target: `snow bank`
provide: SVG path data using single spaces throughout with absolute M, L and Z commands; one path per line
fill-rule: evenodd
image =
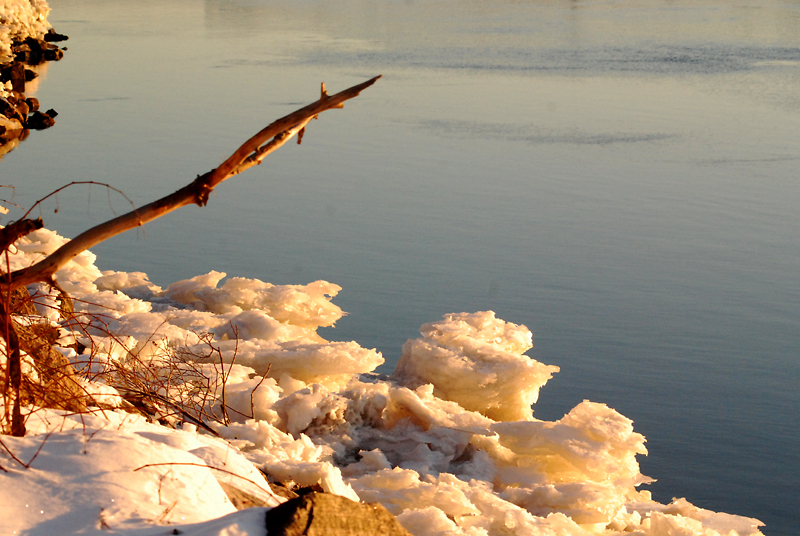
M 209 521 L 232 513 L 236 510 L 221 487 L 220 482 L 231 483 L 275 506 L 282 501 L 271 492 L 267 481 L 238 451 L 223 441 L 191 431 L 173 430 L 149 423 L 139 416 L 110 413 L 103 418 L 90 415 L 62 417 L 51 411 L 38 411 L 28 423 L 30 434 L 25 438 L 2 437 L 3 445 L 31 468 L 14 463 L 5 451 L 0 459 L 5 470 L 0 494 L 5 514 L 3 524 L 7 534 L 81 534 L 108 530 L 123 531 L 151 525 Z
M 41 37 L 51 27 L 46 19 L 51 9 L 45 0 L 4 0 L 0 5 L 0 63 L 11 58 L 11 44 L 13 40 L 23 40 L 28 37 Z
M 39 314 L 62 330 L 59 342 L 105 410 L 94 415 L 64 416 L 55 411 L 30 408 L 29 437 L 2 441 L 25 462 L 44 444 L 29 470 L 0 453 L 0 463 L 9 473 L 0 476 L 15 485 L 0 487 L 0 501 L 8 507 L 16 529 L 45 534 L 57 525 L 59 534 L 90 533 L 107 525 L 122 534 L 148 534 L 160 524 L 193 523 L 191 533 L 257 534 L 250 516 L 234 513 L 219 484 L 226 479 L 269 501 L 277 501 L 255 467 L 287 486 L 313 486 L 357 500 L 382 502 L 416 536 L 437 536 L 638 534 L 648 536 L 760 536 L 758 520 L 700 510 L 681 498 L 668 505 L 656 503 L 639 486 L 652 480 L 640 473 L 636 456 L 646 454 L 644 437 L 633 430 L 633 422 L 603 404 L 585 401 L 555 422 L 536 420 L 531 409 L 541 387 L 558 369 L 525 356 L 533 341 L 529 329 L 499 319 L 491 312 L 451 314 L 421 327 L 420 337 L 408 342 L 392 378 L 372 373 L 383 361 L 379 353 L 352 342 L 327 342 L 315 330 L 332 325 L 344 314 L 331 300 L 340 288 L 327 282 L 282 286 L 213 272 L 159 288 L 142 273 L 99 272 L 93 255 L 85 251 L 57 273 L 58 283 L 75 297 L 76 319 L 62 320 L 49 289 L 34 287 Z M 9 258 L 13 270 L 30 264 L 65 241 L 53 231 L 40 230 L 22 239 Z M 142 404 L 165 425 L 152 424 L 120 408 L 143 393 Z M 220 437 L 215 438 L 191 423 L 201 421 Z

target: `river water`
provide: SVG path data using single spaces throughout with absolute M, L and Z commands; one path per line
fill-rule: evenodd
M 525 324 L 534 332 L 533 358 L 562 368 L 541 393 L 535 416 L 554 420 L 585 398 L 608 404 L 635 421 L 635 428 L 648 438 L 649 456 L 640 460 L 655 498 L 685 497 L 701 507 L 760 518 L 768 536 L 796 534 L 800 490 L 800 163 L 800 4 L 797 0 L 667 1 L 269 0 L 51 0 L 53 26 L 70 36 L 65 60 L 43 68 L 35 96 L 59 112 L 56 128 L 34 134 L 0 162 L 1 183 L 15 185 L 14 201 L 24 207 L 61 184 L 82 179 L 110 183 L 139 205 L 176 189 L 215 166 L 263 125 L 317 98 L 323 80 L 332 93 L 381 73 L 384 78 L 343 109 L 326 112 L 308 128 L 302 146 L 286 146 L 257 168 L 220 186 L 206 208 L 188 208 L 95 248 L 101 268 L 145 272 L 159 285 L 214 270 L 284 285 L 327 279 L 344 287 L 335 302 L 351 314 L 322 335 L 380 349 L 391 371 L 405 340 L 416 336 L 419 325 L 451 312 L 493 309 L 506 321 Z M 44 205 L 45 224 L 69 236 L 130 207 L 124 199 L 97 186 L 70 189 Z

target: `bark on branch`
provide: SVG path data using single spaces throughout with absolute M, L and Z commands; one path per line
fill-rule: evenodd
M 55 273 L 71 259 L 85 250 L 116 235 L 151 221 L 183 206 L 193 204 L 204 206 L 214 188 L 225 180 L 261 162 L 265 156 L 283 145 L 294 135 L 302 132 L 308 122 L 324 111 L 334 108 L 342 108 L 344 102 L 359 95 L 361 91 L 375 83 L 380 75 L 334 95 L 328 96 L 323 83 L 320 99 L 270 124 L 248 140 L 217 168 L 200 176 L 190 184 L 171 194 L 142 207 L 91 228 L 70 241 L 41 261 L 27 268 L 4 275 L 0 281 L 0 285 L 7 291 L 36 282 L 51 282 Z
M 43 227 L 43 223 L 40 217 L 34 220 L 30 219 L 23 219 L 11 223 L 0 230 L 0 251 L 4 251 L 20 238 L 30 233 Z

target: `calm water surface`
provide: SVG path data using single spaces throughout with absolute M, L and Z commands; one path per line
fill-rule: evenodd
M 335 301 L 351 314 L 324 335 L 380 349 L 391 371 L 405 340 L 416 336 L 419 325 L 455 311 L 495 310 L 502 319 L 527 325 L 535 334 L 534 358 L 563 369 L 542 391 L 535 415 L 554 420 L 585 398 L 608 404 L 632 419 L 649 441 L 642 472 L 658 479 L 650 488 L 659 501 L 684 496 L 699 506 L 763 519 L 768 536 L 796 534 L 800 488 L 800 215 L 800 2 L 795 1 L 365 1 L 175 0 L 171 1 L 51 0 L 51 23 L 71 37 L 65 59 L 44 69 L 36 96 L 60 113 L 56 128 L 35 134 L 0 162 L 1 183 L 17 185 L 15 201 L 25 207 L 58 185 L 78 179 L 111 183 L 139 205 L 174 190 L 213 167 L 265 123 L 317 98 L 321 81 L 334 92 L 381 73 L 384 78 L 341 111 L 329 111 L 309 127 L 303 145 L 283 148 L 258 168 L 221 186 L 207 208 L 189 208 L 95 248 L 101 268 L 147 272 L 158 285 L 214 270 L 291 285 L 325 278 L 344 287 Z M 69 236 L 126 209 L 125 201 L 96 187 L 66 191 L 42 213 L 46 224 Z

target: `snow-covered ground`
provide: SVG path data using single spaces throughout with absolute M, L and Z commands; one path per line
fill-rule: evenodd
M 414 535 L 566 535 L 631 533 L 652 536 L 740 536 L 761 534 L 757 520 L 699 509 L 680 498 L 665 506 L 638 487 L 651 479 L 640 474 L 636 456 L 645 454 L 644 437 L 633 430 L 633 422 L 601 403 L 584 401 L 555 423 L 537 420 L 530 409 L 541 387 L 558 370 L 526 357 L 533 336 L 525 327 L 500 320 L 491 312 L 453 314 L 422 326 L 419 338 L 408 342 L 392 378 L 371 373 L 383 360 L 379 353 L 352 342 L 326 342 L 316 328 L 333 325 L 344 313 L 331 300 L 341 288 L 325 281 L 287 287 L 213 272 L 158 288 L 142 273 L 100 272 L 91 252 L 83 252 L 58 273 L 58 282 L 74 298 L 77 322 L 61 320 L 54 297 L 37 287 L 37 308 L 42 321 L 61 326 L 61 348 L 85 379 L 84 387 L 106 409 L 90 408 L 91 414 L 73 415 L 29 406 L 26 438 L 2 437 L 0 500 L 4 534 L 165 534 L 165 526 L 193 525 L 190 534 L 264 534 L 264 507 L 236 512 L 219 483 L 235 486 L 272 504 L 280 502 L 256 467 L 276 481 L 302 486 L 314 486 L 356 500 L 383 503 Z M 22 239 L 8 255 L 11 270 L 29 265 L 67 241 L 45 228 Z M 161 418 L 149 423 L 143 415 L 123 411 L 121 392 L 138 393 Z

